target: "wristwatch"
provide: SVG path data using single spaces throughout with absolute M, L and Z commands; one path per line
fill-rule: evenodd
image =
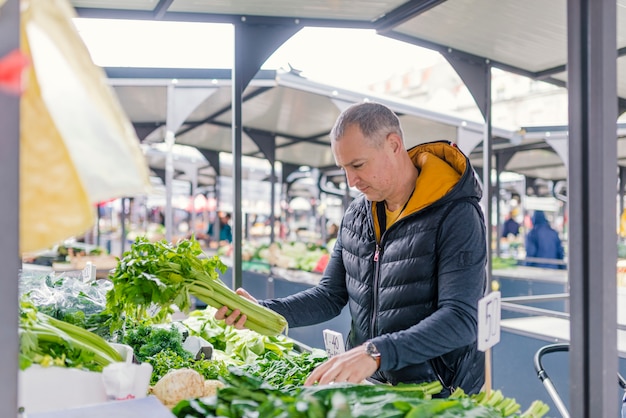
M 365 344 L 365 353 L 369 355 L 370 357 L 376 361 L 377 367 L 380 367 L 381 354 L 378 350 L 376 346 L 371 341 L 367 341 Z

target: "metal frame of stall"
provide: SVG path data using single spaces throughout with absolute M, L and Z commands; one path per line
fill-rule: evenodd
M 0 172 L 0 188 L 2 195 L 0 203 L 0 262 L 4 271 L 0 280 L 0 317 L 4 323 L 0 327 L 0 385 L 3 389 L 0 393 L 0 415 L 8 417 L 17 415 L 17 391 L 19 342 L 18 337 L 18 277 L 21 266 L 19 246 L 19 167 L 20 148 L 19 133 L 19 97 L 0 91 Z M 7 0 L 0 14 L 0 58 L 19 47 L 20 37 L 20 30 L 19 0 Z
M 613 402 L 610 388 L 614 387 L 614 372 L 617 367 L 616 334 L 605 330 L 616 330 L 615 279 L 616 275 L 615 208 L 615 179 L 617 165 L 615 147 L 615 122 L 617 118 L 616 79 L 616 0 L 567 0 L 568 38 L 569 134 L 569 158 L 570 222 L 577 227 L 571 229 L 570 242 L 571 327 L 572 337 L 570 368 L 571 378 L 572 417 L 617 416 L 617 406 Z M 0 240 L 0 256 L 6 278 L 0 282 L 0 313 L 6 325 L 0 328 L 0 373 L 0 383 L 5 389 L 0 396 L 0 410 L 3 416 L 13 416 L 17 403 L 17 366 L 18 338 L 15 329 L 17 322 L 17 277 L 20 269 L 19 240 L 19 99 L 0 92 L 0 124 L 3 134 L 0 168 L 3 196 L 0 206 L 2 233 Z M 235 23 L 235 60 L 233 72 L 233 145 L 235 197 L 233 222 L 234 272 L 235 284 L 241 283 L 241 142 L 242 136 L 241 95 L 245 87 L 270 53 L 300 28 L 297 24 L 286 25 L 282 20 L 252 18 Z M 19 46 L 19 0 L 6 0 L 0 15 L 0 57 Z M 477 102 L 487 106 L 483 111 L 486 121 L 485 142 L 490 139 L 489 100 L 490 86 L 488 81 Z M 484 62 L 480 69 L 471 72 L 478 80 L 488 78 L 489 62 Z M 489 173 L 491 159 L 488 145 L 485 157 L 485 172 Z M 492 189 L 490 181 L 486 186 L 487 197 Z M 491 214 L 491 205 L 487 205 L 487 220 Z M 345 22 L 354 28 L 355 22 Z

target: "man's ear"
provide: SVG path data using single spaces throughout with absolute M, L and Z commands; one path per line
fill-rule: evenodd
M 393 152 L 396 153 L 403 150 L 403 143 L 402 139 L 398 134 L 394 133 L 389 133 L 386 139 L 389 143 Z

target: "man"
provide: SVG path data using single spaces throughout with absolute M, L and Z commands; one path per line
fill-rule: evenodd
M 291 327 L 311 325 L 334 318 L 347 303 L 353 320 L 346 345 L 349 351 L 333 357 L 314 370 L 304 384 L 328 384 L 334 382 L 360 382 L 369 377 L 386 383 L 441 381 L 444 389 L 440 396 L 446 396 L 458 386 L 468 393 L 478 393 L 484 381 L 484 354 L 476 349 L 477 325 L 477 305 L 486 288 L 486 241 L 484 220 L 478 202 L 481 196 L 480 187 L 468 160 L 457 147 L 443 141 L 416 146 L 407 152 L 399 119 L 391 110 L 380 104 L 370 102 L 352 105 L 340 115 L 330 135 L 332 151 L 336 162 L 345 172 L 349 184 L 364 194 L 353 201 L 345 212 L 331 258 L 318 286 L 285 298 L 261 301 L 263 305 L 284 315 Z M 240 328 L 244 326 L 246 318 L 236 310 L 226 318 L 226 307 L 216 312 L 216 317 Z M 250 297 L 243 289 L 238 289 L 239 294 Z
M 536 210 L 533 215 L 532 221 L 533 225 L 526 238 L 525 246 L 526 252 L 526 257 L 531 260 L 534 259 L 545 259 L 544 263 L 540 261 L 527 261 L 526 265 L 530 266 L 557 269 L 565 269 L 566 267 L 562 261 L 564 258 L 564 249 L 560 238 L 557 231 L 552 228 L 542 210 Z M 551 264 L 550 259 L 559 260 Z
M 515 220 L 515 216 L 516 208 L 509 213 L 507 218 L 502 227 L 502 231 L 501 236 L 503 238 L 507 238 L 511 235 L 516 238 L 519 234 L 520 227 L 519 223 Z
M 219 224 L 219 239 L 216 241 L 221 245 L 229 245 L 232 241 L 232 229 L 230 225 L 231 214 L 223 212 L 218 212 Z M 210 223 L 207 232 L 206 237 L 211 240 L 214 236 L 213 223 Z

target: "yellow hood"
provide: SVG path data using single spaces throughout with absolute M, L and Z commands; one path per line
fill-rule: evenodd
M 405 209 L 400 215 L 400 219 L 429 206 L 449 193 L 459 181 L 466 170 L 467 162 L 466 158 L 458 148 L 444 141 L 440 141 L 416 146 L 409 150 L 409 155 L 419 172 L 415 185 L 415 189 Z M 380 231 L 377 219 L 376 206 L 374 201 L 372 207 L 377 237 L 380 237 Z

